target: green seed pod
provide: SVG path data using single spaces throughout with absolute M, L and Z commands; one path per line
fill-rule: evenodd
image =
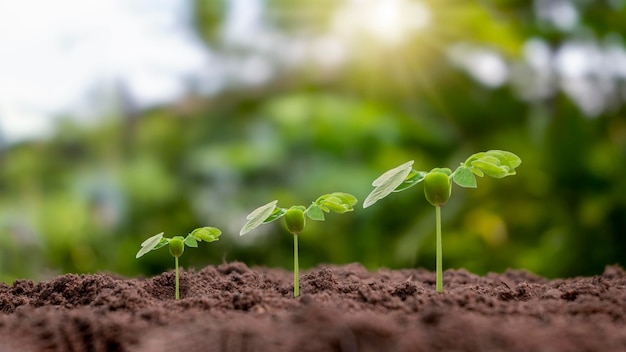
M 179 257 L 183 254 L 184 250 L 184 243 L 182 239 L 178 238 L 172 238 L 169 242 L 169 250 L 171 255 L 178 258 Z
M 451 192 L 451 184 L 450 180 L 449 175 L 442 171 L 434 169 L 425 176 L 424 181 L 424 191 L 426 199 L 434 206 L 440 206 L 445 204 L 448 200 L 450 196 Z
M 292 207 L 286 211 L 285 216 L 286 225 L 289 232 L 296 235 L 300 233 L 304 229 L 305 223 L 305 214 L 300 208 Z

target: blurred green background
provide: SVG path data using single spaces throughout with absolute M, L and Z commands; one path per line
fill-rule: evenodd
M 237 235 L 249 211 L 277 198 L 280 206 L 307 205 L 322 194 L 340 190 L 356 195 L 360 201 L 355 212 L 339 216 L 330 214 L 324 223 L 310 222 L 300 238 L 300 264 L 305 268 L 324 263 L 362 262 L 368 269 L 422 267 L 435 269 L 435 209 L 424 199 L 422 185 L 390 196 L 363 211 L 361 203 L 372 188 L 370 183 L 383 172 L 406 161 L 415 159 L 415 168 L 455 167 L 473 153 L 490 149 L 511 150 L 524 160 L 515 177 L 479 180 L 478 189 L 453 188 L 451 201 L 443 208 L 444 268 L 464 268 L 478 274 L 518 267 L 549 277 L 599 274 L 607 264 L 626 264 L 626 37 L 626 1 L 618 0 L 595 1 L 545 0 L 526 1 L 404 0 L 374 1 L 324 0 L 258 0 L 264 33 L 254 32 L 229 38 L 226 19 L 240 9 L 226 1 L 195 0 L 188 23 L 206 47 L 228 59 L 236 70 L 245 68 L 246 59 L 260 63 L 250 69 L 266 79 L 229 83 L 208 95 L 191 91 L 174 103 L 136 109 L 122 104 L 87 126 L 69 118 L 60 119 L 51 137 L 3 145 L 0 156 L 0 280 L 9 282 L 16 278 L 42 279 L 61 273 L 115 272 L 125 276 L 152 275 L 174 266 L 167 251 L 155 251 L 137 261 L 134 257 L 142 240 L 164 230 L 166 236 L 183 235 L 200 226 L 216 226 L 225 232 L 219 241 L 186 251 L 180 265 L 197 268 L 226 261 L 292 269 L 292 239 L 278 222 L 260 227 L 242 238 Z

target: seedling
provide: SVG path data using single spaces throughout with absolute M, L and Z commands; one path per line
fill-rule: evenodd
M 192 247 L 198 247 L 198 242 L 210 242 L 217 241 L 222 232 L 218 229 L 213 227 L 202 227 L 194 230 L 185 237 L 180 236 L 176 236 L 172 238 L 165 238 L 162 232 L 147 239 L 141 244 L 141 248 L 136 255 L 136 258 L 139 258 L 152 250 L 156 250 L 169 244 L 169 252 L 175 259 L 175 299 L 179 301 L 179 279 L 178 258 L 183 254 L 185 246 Z
M 477 188 L 476 176 L 482 177 L 485 175 L 498 178 L 515 175 L 515 168 L 521 164 L 521 159 L 511 152 L 498 150 L 488 150 L 490 151 L 473 154 L 453 172 L 447 168 L 434 168 L 430 172 L 418 171 L 412 168 L 414 160 L 409 161 L 384 173 L 372 183 L 375 188 L 364 201 L 363 207 L 366 208 L 393 192 L 399 192 L 407 189 L 424 180 L 424 191 L 426 199 L 436 208 L 436 289 L 438 293 L 442 293 L 442 249 L 441 226 L 441 206 L 447 202 L 451 194 L 451 181 L 462 187 Z
M 240 231 L 240 235 L 243 235 L 262 224 L 274 221 L 284 216 L 287 230 L 293 235 L 294 241 L 294 297 L 299 297 L 299 273 L 298 250 L 298 236 L 304 229 L 307 217 L 313 220 L 320 221 L 326 220 L 324 214 L 329 212 L 342 213 L 353 211 L 353 207 L 357 202 L 357 198 L 350 194 L 339 192 L 335 192 L 330 194 L 322 195 L 307 208 L 303 206 L 293 206 L 289 208 L 281 208 L 277 206 L 278 201 L 275 200 L 256 209 L 247 216 L 247 222 Z

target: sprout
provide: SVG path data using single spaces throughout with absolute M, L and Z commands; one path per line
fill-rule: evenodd
M 435 168 L 428 173 L 424 178 L 424 191 L 426 199 L 434 206 L 440 206 L 445 204 L 451 196 L 451 187 L 450 178 L 451 170 L 446 168 L 446 169 Z
M 247 216 L 247 222 L 240 231 L 240 235 L 243 235 L 262 224 L 274 221 L 284 216 L 287 229 L 293 236 L 294 240 L 294 297 L 299 297 L 299 273 L 298 250 L 298 236 L 304 229 L 306 222 L 306 217 L 318 221 L 325 221 L 324 213 L 334 212 L 337 213 L 343 213 L 353 211 L 353 206 L 357 203 L 357 199 L 350 194 L 341 192 L 335 192 L 321 196 L 307 208 L 303 206 L 293 206 L 288 209 L 277 207 L 277 199 L 256 209 Z
M 296 206 L 289 209 L 285 212 L 285 220 L 286 226 L 289 232 L 296 235 L 300 234 L 303 230 L 305 225 L 305 214 L 306 208 L 300 206 Z
M 175 299 L 179 300 L 179 280 L 178 259 L 184 252 L 185 246 L 192 247 L 198 247 L 198 242 L 210 242 L 217 241 L 222 232 L 218 229 L 213 227 L 202 227 L 194 230 L 185 237 L 180 236 L 176 236 L 172 238 L 165 238 L 162 232 L 147 239 L 141 243 L 141 248 L 136 255 L 136 258 L 139 258 L 151 251 L 168 245 L 170 254 L 175 258 Z
M 412 169 L 413 161 L 407 162 L 384 173 L 372 183 L 375 188 L 364 201 L 363 207 L 366 208 L 393 192 L 403 191 L 424 180 L 424 194 L 429 203 L 436 207 L 436 277 L 436 291 L 442 294 L 442 250 L 441 227 L 441 206 L 447 202 L 451 194 L 451 180 L 459 186 L 467 188 L 477 188 L 476 176 L 482 177 L 486 175 L 495 178 L 501 178 L 517 174 L 515 170 L 521 163 L 521 159 L 511 152 L 499 150 L 490 150 L 486 152 L 480 152 L 472 155 L 453 172 L 447 168 L 434 168 L 429 172 L 419 171 Z

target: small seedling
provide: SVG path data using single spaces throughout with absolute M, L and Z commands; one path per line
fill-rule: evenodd
M 178 258 L 183 254 L 185 246 L 192 247 L 198 247 L 198 242 L 210 242 L 217 241 L 222 232 L 218 229 L 213 227 L 202 227 L 194 230 L 185 237 L 180 236 L 176 236 L 172 238 L 165 238 L 162 232 L 147 239 L 141 244 L 141 248 L 136 255 L 136 258 L 139 258 L 152 250 L 156 250 L 169 244 L 169 252 L 175 259 L 175 299 L 179 301 L 179 281 Z
M 511 152 L 498 150 L 488 150 L 490 151 L 473 154 L 453 172 L 447 168 L 434 168 L 430 172 L 418 171 L 412 168 L 413 162 L 412 160 L 388 171 L 375 180 L 372 184 L 375 188 L 364 201 L 363 207 L 366 208 L 393 192 L 403 191 L 424 180 L 424 191 L 426 199 L 436 208 L 436 289 L 438 293 L 442 293 L 442 249 L 441 226 L 441 206 L 447 202 L 451 194 L 451 181 L 462 187 L 477 188 L 476 176 L 482 177 L 485 175 L 496 178 L 501 178 L 517 174 L 514 169 L 521 164 L 521 159 Z
M 293 206 L 289 208 L 281 208 L 277 206 L 278 201 L 275 200 L 256 209 L 247 216 L 247 222 L 240 231 L 240 235 L 243 235 L 262 224 L 274 221 L 284 216 L 287 230 L 293 235 L 294 241 L 294 297 L 299 297 L 299 274 L 298 251 L 298 235 L 303 231 L 307 217 L 313 220 L 320 221 L 326 220 L 324 214 L 329 212 L 342 213 L 353 211 L 353 206 L 357 203 L 357 199 L 349 193 L 336 192 L 321 196 L 307 208 L 303 206 Z

